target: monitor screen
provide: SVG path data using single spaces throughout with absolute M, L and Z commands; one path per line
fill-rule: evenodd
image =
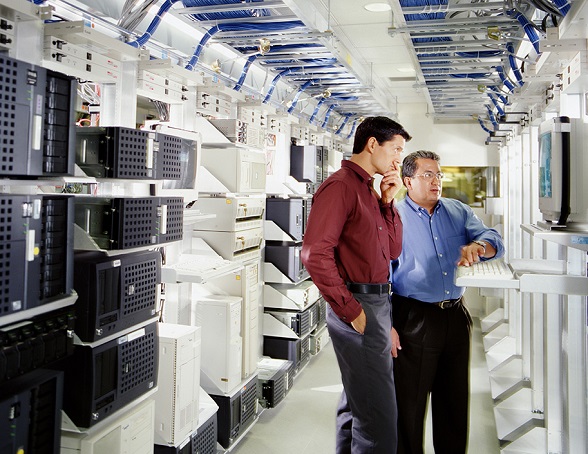
M 553 194 L 553 177 L 551 168 L 552 156 L 551 144 L 552 136 L 550 131 L 541 135 L 539 139 L 540 142 L 539 147 L 539 193 L 541 198 L 552 198 Z
M 539 206 L 545 226 L 551 228 L 562 227 L 585 230 L 588 226 L 588 185 L 587 180 L 584 176 L 588 169 L 588 159 L 586 158 L 585 145 L 588 141 L 588 123 L 584 123 L 582 119 L 559 116 L 542 122 L 539 128 L 539 159 L 538 186 Z

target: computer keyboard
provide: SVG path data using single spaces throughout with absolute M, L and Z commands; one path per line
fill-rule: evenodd
M 171 265 L 166 265 L 162 267 L 162 282 L 183 282 L 202 283 L 212 278 L 240 270 L 244 267 L 241 263 L 223 259 L 222 257 L 214 255 L 182 254 L 178 263 Z
M 515 276 L 510 266 L 500 259 L 492 260 L 478 262 L 470 266 L 460 266 L 456 268 L 455 275 L 455 284 L 459 286 L 472 287 L 503 288 L 519 288 L 519 281 Z

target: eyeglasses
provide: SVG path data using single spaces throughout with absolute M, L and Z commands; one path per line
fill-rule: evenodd
M 411 178 L 421 177 L 428 181 L 432 181 L 435 177 L 436 178 L 440 181 L 444 178 L 444 173 L 442 172 L 435 173 L 431 172 L 423 172 L 425 173 L 415 175 Z

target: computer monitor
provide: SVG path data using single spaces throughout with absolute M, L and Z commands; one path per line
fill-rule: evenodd
M 588 160 L 585 156 L 585 147 L 588 143 L 588 125 L 581 120 L 564 116 L 560 116 L 542 122 L 539 128 L 539 208 L 543 217 L 541 225 L 548 228 L 588 229 L 588 183 L 584 175 L 588 169 Z

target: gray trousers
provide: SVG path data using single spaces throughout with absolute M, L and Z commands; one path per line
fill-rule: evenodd
M 360 302 L 366 314 L 367 324 L 363 335 L 356 332 L 351 325 L 341 320 L 328 305 L 327 310 L 327 325 L 341 373 L 344 388 L 337 411 L 336 454 L 379 454 L 395 454 L 397 447 L 397 412 L 391 349 L 390 331 L 392 326 L 391 304 L 387 295 L 361 294 L 353 295 Z

